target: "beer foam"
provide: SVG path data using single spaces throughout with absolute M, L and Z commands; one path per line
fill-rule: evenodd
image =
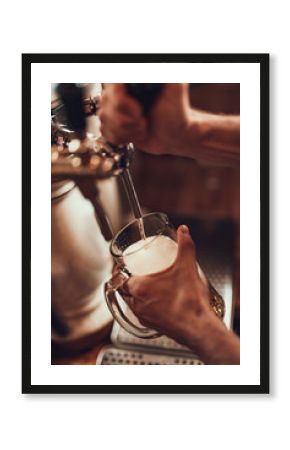
M 146 237 L 146 239 L 139 240 L 130 246 L 124 251 L 123 256 L 124 263 L 128 271 L 133 275 L 144 275 L 153 273 L 157 273 L 171 266 L 175 260 L 177 253 L 177 243 L 168 237 L 161 235 L 156 236 Z

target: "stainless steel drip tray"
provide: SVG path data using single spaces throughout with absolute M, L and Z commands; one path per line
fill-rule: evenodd
M 101 365 L 183 365 L 181 364 L 190 365 L 203 364 L 195 354 L 189 349 L 179 344 L 173 340 L 165 336 L 161 336 L 155 339 L 143 339 L 135 337 L 126 332 L 115 320 L 111 335 L 112 345 L 103 348 L 97 358 L 96 364 Z M 125 312 L 136 325 L 140 325 L 129 309 Z
M 113 327 L 111 335 L 111 340 L 117 349 L 118 348 L 127 350 L 135 350 L 152 354 L 158 354 L 174 356 L 180 356 L 198 358 L 189 348 L 181 345 L 172 339 L 164 335 L 157 338 L 149 339 L 144 339 L 133 336 L 127 332 L 115 321 Z M 142 326 L 141 325 L 130 309 L 126 307 L 123 302 L 120 301 L 129 319 L 138 326 Z
M 161 354 L 157 354 L 141 351 L 137 347 L 135 350 L 123 349 L 115 347 L 112 345 L 103 348 L 99 354 L 96 361 L 96 365 L 202 365 L 203 363 L 196 358 L 192 358 L 183 356 Z

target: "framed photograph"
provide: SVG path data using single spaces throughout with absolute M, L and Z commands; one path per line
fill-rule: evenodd
M 162 393 L 166 394 L 225 393 L 269 393 L 269 54 L 22 54 L 22 139 L 23 149 L 22 246 L 23 295 L 22 300 L 22 393 Z

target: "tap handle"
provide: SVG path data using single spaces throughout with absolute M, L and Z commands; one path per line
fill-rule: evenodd
M 145 116 L 149 113 L 150 109 L 153 105 L 159 96 L 162 89 L 163 84 L 153 83 L 132 83 L 127 85 L 127 89 L 129 94 L 137 100 L 139 101 L 143 108 Z
M 69 128 L 75 131 L 79 135 L 81 139 L 85 136 L 86 127 L 85 116 L 84 101 L 83 88 L 76 84 L 72 83 L 60 83 L 57 88 L 60 97 L 64 105 Z

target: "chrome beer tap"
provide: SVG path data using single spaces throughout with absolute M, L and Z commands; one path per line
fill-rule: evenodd
M 64 124 L 59 121 L 62 111 L 58 109 L 52 109 L 51 129 L 52 145 L 51 150 L 52 172 L 52 181 L 71 180 L 75 182 L 84 196 L 92 202 L 102 232 L 106 240 L 110 240 L 112 236 L 111 226 L 99 200 L 97 180 L 106 179 L 120 174 L 127 169 L 133 153 L 133 145 L 119 146 L 114 146 L 101 137 L 97 137 L 90 133 L 86 132 L 86 117 L 97 113 L 99 106 L 99 97 L 91 98 L 85 98 L 83 94 L 83 88 L 75 84 L 64 83 L 58 85 L 58 91 L 68 124 Z
M 140 217 L 141 215 L 129 170 L 129 164 L 132 158 L 134 148 L 132 143 L 124 146 L 116 146 L 109 143 L 102 137 L 97 138 L 86 131 L 85 122 L 86 117 L 98 113 L 100 97 L 86 98 L 83 94 L 83 89 L 80 85 L 66 83 L 58 85 L 58 92 L 65 110 L 69 128 L 59 122 L 57 118 L 57 110 L 53 110 L 52 121 L 52 181 L 67 179 L 73 180 L 77 184 L 83 195 L 91 201 L 95 209 L 97 219 L 105 238 L 110 241 L 112 235 L 111 228 L 106 215 L 98 199 L 98 190 L 96 184 L 96 180 L 108 178 L 121 174 L 131 207 L 135 216 Z M 140 102 L 146 116 L 158 96 L 162 85 L 151 83 L 147 84 L 135 83 L 127 85 L 128 93 Z

